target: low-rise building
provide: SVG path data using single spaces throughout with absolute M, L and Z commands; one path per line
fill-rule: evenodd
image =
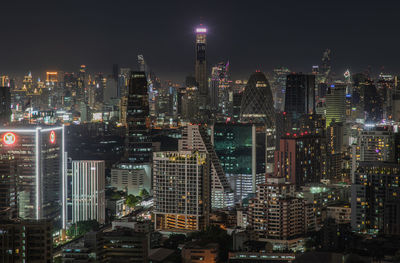
M 148 234 L 136 232 L 132 230 L 124 228 L 126 229 L 122 229 L 109 232 L 105 232 L 103 235 L 104 245 L 104 255 L 106 262 L 137 262 L 144 263 L 148 262 L 149 240 Z
M 336 205 L 332 205 L 327 207 L 327 216 L 328 218 L 332 218 L 334 219 L 336 224 L 344 224 L 351 223 L 351 208 L 349 204 L 340 204 Z
M 270 263 L 275 262 L 280 263 L 293 262 L 296 258 L 296 257 L 294 253 L 276 253 L 254 252 L 229 252 L 229 261 L 227 262 L 234 263 L 245 263 L 249 262 L 266 263 Z
M 218 251 L 219 245 L 215 243 L 211 243 L 206 245 L 201 245 L 200 243 L 196 242 L 190 242 L 183 247 L 182 252 L 182 262 L 185 263 L 214 263 L 218 262 Z
M 52 225 L 50 221 L 46 220 L 16 220 L 10 221 L 0 221 L 0 262 L 7 263 L 21 262 L 38 263 L 48 263 L 53 262 L 52 253 L 53 246 Z

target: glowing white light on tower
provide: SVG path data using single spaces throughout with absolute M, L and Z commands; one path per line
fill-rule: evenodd
M 205 28 L 196 28 L 196 33 L 207 33 L 207 29 Z

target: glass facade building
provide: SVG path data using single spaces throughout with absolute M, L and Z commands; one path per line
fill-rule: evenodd
M 56 229 L 65 225 L 65 187 L 65 178 L 64 169 L 65 165 L 64 154 L 64 126 L 59 127 L 31 127 L 23 129 L 15 128 L 6 128 L 0 129 L 0 164 L 1 178 L 7 178 L 7 180 L 3 180 L 0 184 L 11 184 L 9 189 L 14 189 L 15 193 L 8 192 L 9 207 L 11 214 L 22 219 L 52 219 Z M 13 169 L 9 169 L 12 163 Z M 0 189 L 5 189 L 3 185 Z
M 242 96 L 240 118 L 242 122 L 264 123 L 270 128 L 274 127 L 275 121 L 275 112 L 272 92 L 268 81 L 263 72 L 257 71 L 251 75 Z
M 149 128 L 150 124 L 149 115 L 150 114 L 148 94 L 147 80 L 145 72 L 138 72 L 132 71 L 129 81 L 128 88 L 127 112 L 126 117 L 127 124 L 126 149 L 126 156 L 129 163 L 148 163 L 151 161 L 152 153 L 152 145 Z
M 265 134 L 262 125 L 257 126 L 253 124 L 229 124 L 219 123 L 214 125 L 213 130 L 213 144 L 217 155 L 235 196 L 235 201 L 238 202 L 252 193 L 254 193 L 254 188 L 256 184 L 265 182 L 266 162 Z

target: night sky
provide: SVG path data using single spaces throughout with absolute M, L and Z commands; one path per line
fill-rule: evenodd
M 194 27 L 202 21 L 209 28 L 208 43 L 208 65 L 230 59 L 233 78 L 248 78 L 251 72 L 257 69 L 268 71 L 283 64 L 293 71 L 309 72 L 312 65 L 319 63 L 324 49 L 331 47 L 333 70 L 341 74 L 348 67 L 352 72 L 365 70 L 369 65 L 374 73 L 379 73 L 383 66 L 387 72 L 400 73 L 400 36 L 399 1 L 349 1 L 304 1 L 244 1 L 175 1 L 171 0 L 157 1 L 146 0 L 108 1 L 71 0 L 64 1 L 2 1 L 0 20 L 1 28 L 0 57 L 0 74 L 23 74 L 29 70 L 36 74 L 42 74 L 47 70 L 77 71 L 80 64 L 86 64 L 90 71 L 99 71 L 110 73 L 114 62 L 122 66 L 136 66 L 136 57 L 138 53 L 143 54 L 147 63 L 163 80 L 171 79 L 181 83 L 186 75 L 192 74 L 194 66 Z

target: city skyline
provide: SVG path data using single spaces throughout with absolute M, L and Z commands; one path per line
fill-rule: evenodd
M 400 75 L 396 12 L 400 4 L 372 1 L 209 1 L 188 2 L 178 1 L 81 1 L 2 4 L 3 40 L 0 45 L 0 184 L 0 262 L 118 262 L 213 263 L 280 262 L 290 263 L 313 262 L 337 263 L 372 262 L 400 262 Z
M 3 9 L 8 10 L 0 19 L 6 25 L 4 33 L 7 37 L 0 45 L 0 50 L 3 54 L 0 72 L 11 75 L 23 75 L 31 70 L 34 75 L 43 75 L 45 71 L 51 70 L 76 71 L 82 63 L 94 72 L 111 72 L 112 64 L 134 68 L 137 54 L 143 54 L 152 70 L 164 80 L 171 80 L 181 83 L 187 75 L 193 75 L 195 27 L 202 22 L 208 29 L 208 72 L 213 64 L 229 60 L 231 64 L 232 76 L 238 79 L 246 78 L 253 70 L 270 71 L 277 66 L 286 66 L 296 72 L 310 72 L 312 65 L 320 64 L 322 52 L 327 48 L 332 49 L 332 61 L 333 71 L 340 75 L 349 67 L 351 72 L 362 72 L 370 66 L 373 73 L 377 75 L 380 71 L 397 72 L 400 68 L 396 65 L 398 38 L 394 33 L 398 23 L 395 19 L 395 10 L 399 4 L 387 1 L 386 3 L 369 1 L 320 3 L 315 1 L 299 2 L 264 2 L 256 1 L 245 7 L 238 2 L 217 3 L 206 1 L 194 8 L 179 1 L 135 4 L 121 1 L 110 4 L 102 1 L 78 3 L 70 0 L 69 5 L 59 6 L 40 3 L 6 3 Z

